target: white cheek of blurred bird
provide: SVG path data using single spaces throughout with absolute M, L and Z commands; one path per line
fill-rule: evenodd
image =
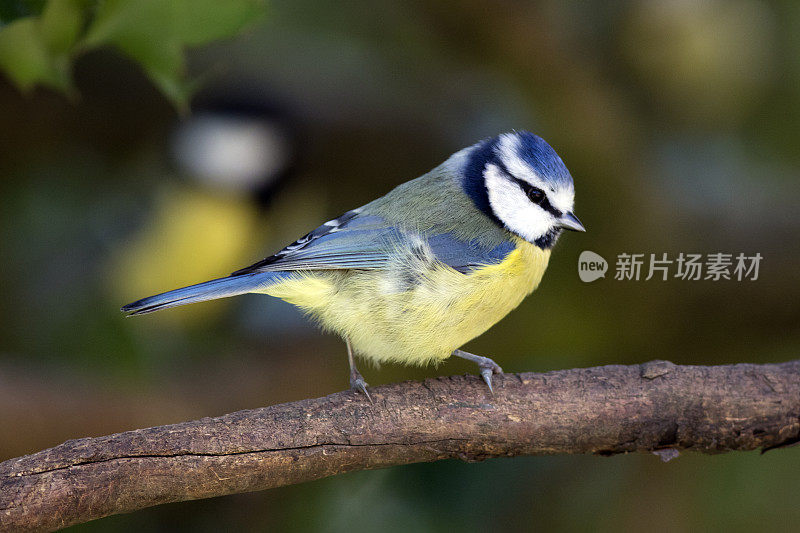
M 350 368 L 350 385 L 369 397 L 366 383 L 356 367 L 353 355 L 376 361 L 422 365 L 441 361 L 453 355 L 476 362 L 487 385 L 492 389 L 492 375 L 503 371 L 493 360 L 465 352 L 458 348 L 488 329 L 521 303 L 541 283 L 552 249 L 563 230 L 586 231 L 573 213 L 574 191 L 573 179 L 559 156 L 542 138 L 524 131 L 499 135 L 459 151 L 429 173 L 400 185 L 384 196 L 325 223 L 273 255 L 224 277 L 138 300 L 121 308 L 134 316 L 186 304 L 250 293 L 259 293 L 281 298 L 308 313 L 324 328 L 340 335 L 346 342 Z

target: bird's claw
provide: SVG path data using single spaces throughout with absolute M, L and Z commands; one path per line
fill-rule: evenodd
M 357 392 L 361 392 L 366 396 L 370 403 L 375 404 L 371 397 L 367 389 L 368 385 L 359 372 L 356 371 L 351 373 L 350 380 L 350 384 L 351 388 Z
M 479 363 L 480 372 L 483 379 L 487 385 L 489 389 L 492 394 L 494 393 L 492 383 L 492 374 L 503 374 L 502 368 L 489 358 L 485 358 L 485 360 Z
M 493 395 L 492 376 L 494 374 L 503 374 L 502 368 L 490 358 L 477 355 L 457 349 L 452 354 L 456 356 L 476 363 L 479 367 L 481 376 L 487 385 Z

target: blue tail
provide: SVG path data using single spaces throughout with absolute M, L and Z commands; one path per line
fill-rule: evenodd
M 213 280 L 148 297 L 123 306 L 120 310 L 130 313 L 130 316 L 149 313 L 163 309 L 199 302 L 244 294 L 264 287 L 274 282 L 285 273 L 279 272 L 263 272 L 228 277 Z

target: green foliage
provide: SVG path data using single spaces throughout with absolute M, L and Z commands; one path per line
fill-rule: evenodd
M 42 34 L 40 21 L 35 17 L 25 17 L 5 26 L 0 33 L 0 66 L 22 90 L 28 90 L 36 84 L 40 84 L 62 89 L 67 89 L 69 84 L 64 75 L 58 68 L 57 63 L 49 52 Z
M 46 2 L 24 1 L 0 2 L 0 69 L 24 92 L 38 85 L 48 86 L 68 93 L 72 92 L 71 64 L 80 53 L 102 47 L 113 47 L 137 62 L 148 76 L 180 111 L 186 109 L 194 84 L 186 76 L 185 55 L 186 48 L 233 36 L 264 15 L 264 0 L 47 0 Z

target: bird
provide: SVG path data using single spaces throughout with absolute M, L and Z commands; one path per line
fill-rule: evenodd
M 544 139 L 528 131 L 514 131 L 487 138 L 455 153 L 428 173 L 399 185 L 385 195 L 325 223 L 274 254 L 227 276 L 145 298 L 121 307 L 130 317 L 188 304 L 249 293 L 265 294 L 290 302 L 315 320 L 323 329 L 338 334 L 345 341 L 350 371 L 350 387 L 372 400 L 354 357 L 378 364 L 388 362 L 416 365 L 438 364 L 453 355 L 474 362 L 493 395 L 492 376 L 504 372 L 493 359 L 463 351 L 461 346 L 483 333 L 509 313 L 540 285 L 553 249 L 564 230 L 586 231 L 574 212 L 575 191 L 572 176 L 557 153 Z

